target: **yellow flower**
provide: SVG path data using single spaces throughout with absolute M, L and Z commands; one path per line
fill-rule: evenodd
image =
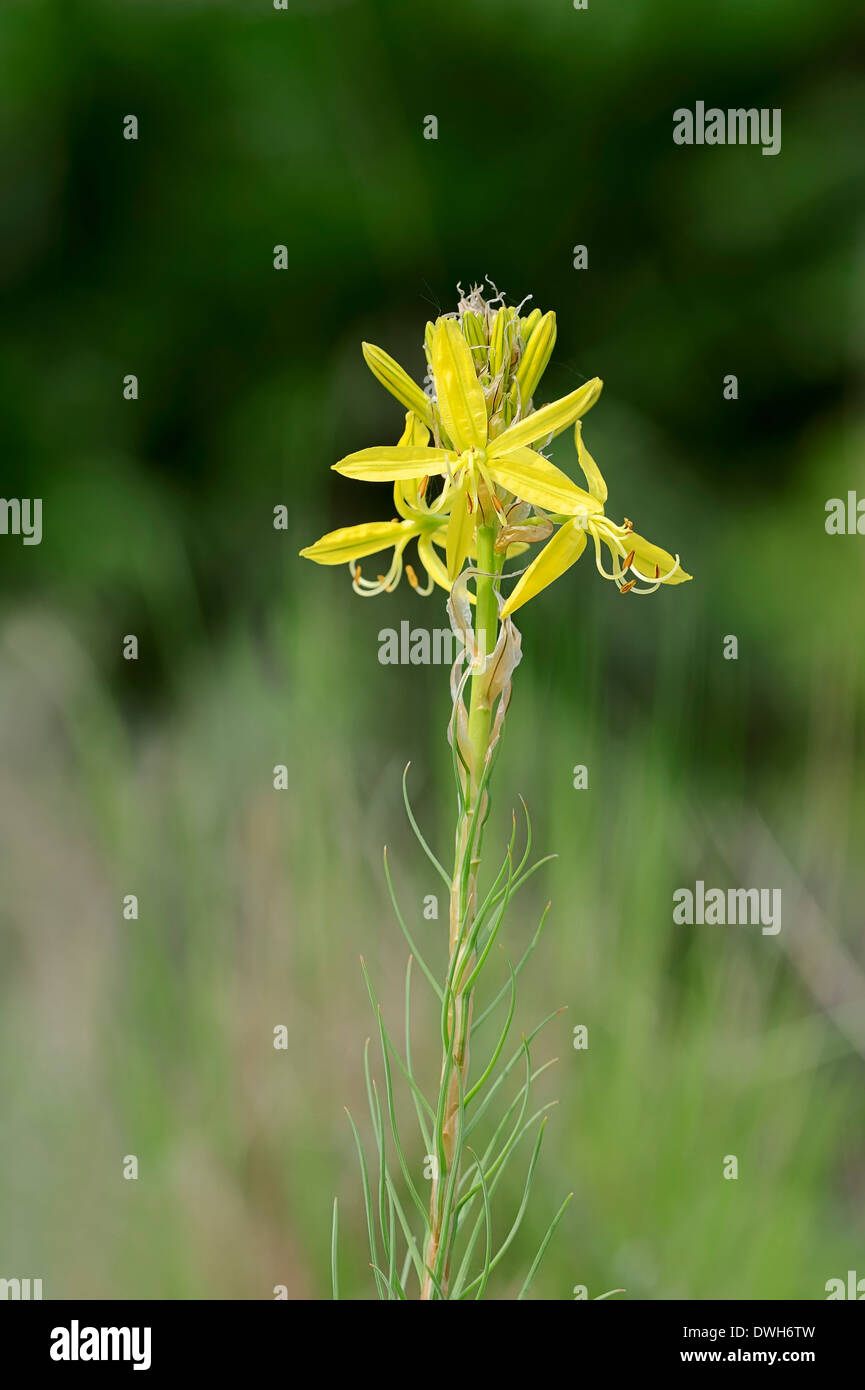
M 343 475 L 368 481 L 414 481 L 437 476 L 445 480 L 442 509 L 449 513 L 447 540 L 447 574 L 452 583 L 468 555 L 478 516 L 484 517 L 479 494 L 480 483 L 502 521 L 506 512 L 502 493 L 557 513 L 580 514 L 598 508 L 595 500 L 530 445 L 553 436 L 589 409 L 600 393 L 602 383 L 596 378 L 563 399 L 532 412 L 491 437 L 486 396 L 474 364 L 471 349 L 455 318 L 439 318 L 431 337 L 431 361 L 435 395 L 432 423 L 439 440 L 436 446 L 418 444 L 372 447 L 350 454 L 333 467 Z M 376 373 L 392 390 L 398 381 L 402 401 L 408 397 L 396 363 L 390 370 Z M 377 366 L 386 355 L 377 350 Z
M 444 565 L 434 551 L 432 541 L 434 534 L 446 525 L 447 518 L 435 504 L 428 506 L 416 483 L 400 481 L 394 488 L 394 504 L 400 519 L 341 528 L 327 534 L 314 544 L 302 550 L 300 555 L 323 565 L 349 564 L 354 591 L 364 596 L 372 596 L 393 589 L 398 583 L 404 568 L 411 583 L 421 594 L 430 594 L 434 581 L 449 589 Z M 363 576 L 359 560 L 392 547 L 394 554 L 388 570 L 372 581 Z M 406 416 L 406 426 L 399 445 L 410 451 L 429 437 L 429 431 L 410 410 Z M 404 551 L 411 540 L 416 540 L 419 558 L 429 577 L 428 586 L 421 588 L 412 567 L 403 563 Z
M 600 396 L 602 382 L 596 377 L 561 399 L 535 409 L 533 397 L 556 340 L 555 315 L 534 310 L 523 319 L 517 308 L 485 300 L 478 287 L 460 301 L 458 313 L 427 324 L 425 339 L 429 389 L 423 390 L 384 350 L 364 342 L 363 355 L 373 374 L 406 409 L 406 427 L 397 445 L 372 446 L 350 454 L 332 466 L 347 478 L 393 483 L 397 520 L 337 529 L 300 553 L 321 564 L 349 563 L 356 592 L 370 596 L 393 588 L 405 570 L 412 585 L 427 595 L 436 583 L 449 591 L 468 558 L 477 556 L 481 527 L 488 543 L 492 532 L 497 575 L 502 561 L 543 540 L 549 541 L 519 580 L 502 612 L 512 613 L 576 561 L 592 535 L 599 570 L 624 592 L 643 593 L 690 578 L 674 558 L 633 533 L 630 521 L 619 527 L 604 515 L 607 486 L 582 441 L 581 418 Z M 571 424 L 587 489 L 578 485 L 540 451 Z M 359 560 L 386 549 L 394 550 L 389 569 L 374 581 L 362 576 Z M 412 540 L 429 581 L 423 589 L 403 555 Z M 611 551 L 612 573 L 603 568 L 601 542 Z M 426 500 L 433 479 L 433 500 Z
M 630 520 L 618 525 L 602 513 L 607 497 L 607 487 L 599 468 L 583 442 L 581 421 L 576 421 L 575 436 L 578 458 L 590 492 L 602 511 L 568 518 L 520 578 L 502 610 L 502 617 L 511 614 L 555 580 L 580 558 L 590 534 L 594 543 L 596 564 L 602 576 L 615 582 L 621 593 L 649 594 L 664 584 L 677 584 L 688 581 L 692 577 L 682 569 L 678 555 L 674 557 L 634 532 Z M 610 551 L 612 572 L 603 568 L 601 543 Z

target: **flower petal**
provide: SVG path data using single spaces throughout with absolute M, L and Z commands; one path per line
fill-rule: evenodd
M 484 394 L 474 368 L 471 351 L 462 334 L 456 321 L 452 319 L 438 319 L 433 337 L 432 358 L 438 405 L 443 424 L 453 445 L 461 452 L 473 447 L 483 450 L 487 441 L 487 414 Z
M 374 446 L 351 454 L 333 465 L 334 470 L 348 477 L 370 481 L 396 481 L 402 479 L 419 479 L 427 475 L 445 475 L 449 462 L 456 462 L 455 456 L 446 450 L 419 446 L 397 446 Z
M 692 576 L 683 570 L 680 564 L 676 568 L 676 558 L 667 552 L 636 533 L 631 533 L 630 537 L 625 539 L 625 544 L 629 542 L 635 553 L 630 570 L 633 577 L 654 585 L 656 581 L 655 569 L 658 568 L 657 582 L 665 582 L 665 576 L 675 569 L 675 571 L 666 582 L 672 585 L 692 580 Z
M 493 480 L 523 500 L 550 511 L 576 517 L 601 511 L 601 504 L 588 493 L 579 487 L 564 473 L 543 456 L 528 448 L 518 448 L 503 458 L 489 459 L 487 467 Z
M 368 523 L 339 529 L 327 534 L 311 546 L 300 551 L 300 555 L 323 565 L 337 565 L 352 561 L 391 547 L 402 541 L 407 541 L 417 529 L 409 522 L 395 521 Z
M 498 458 L 564 429 L 590 408 L 599 397 L 603 383 L 599 378 L 594 378 L 576 391 L 531 413 L 519 422 L 510 426 L 489 445 L 488 456 Z
M 588 485 L 589 492 L 602 504 L 606 502 L 608 494 L 607 486 L 598 466 L 584 444 L 582 438 L 582 420 L 577 420 L 575 427 L 575 442 L 580 466 Z
M 415 383 L 400 365 L 378 346 L 363 342 L 362 347 L 363 356 L 369 368 L 383 386 L 409 410 L 413 412 L 427 424 L 432 425 L 432 404 L 419 385 Z
M 468 511 L 466 483 L 464 481 L 455 495 L 447 528 L 446 547 L 447 571 L 449 579 L 452 583 L 462 568 L 467 555 L 474 528 L 474 516 Z
M 516 380 L 519 385 L 520 399 L 524 404 L 528 404 L 536 389 L 549 361 L 556 339 L 556 320 L 554 312 L 551 311 L 539 318 L 521 358 L 516 374 Z
M 394 494 L 394 502 L 397 512 L 404 518 L 415 517 L 420 513 L 428 511 L 426 503 L 421 501 L 418 495 L 419 482 L 412 479 L 403 479 L 395 481 Z M 429 431 L 412 411 L 407 411 L 406 416 L 406 423 L 404 431 L 398 443 L 400 447 L 413 446 L 425 446 L 429 438 Z
M 427 445 L 430 435 L 430 431 L 426 426 L 410 408 L 406 413 L 404 430 L 398 442 L 399 447 L 423 447 Z
M 420 560 L 429 576 L 441 587 L 449 592 L 451 586 L 445 566 L 436 553 L 430 535 L 426 534 L 418 537 L 418 555 Z
M 577 561 L 585 548 L 587 539 L 585 528 L 575 520 L 565 523 L 539 554 L 519 580 L 502 609 L 501 616 L 506 617 L 520 607 L 555 580 Z

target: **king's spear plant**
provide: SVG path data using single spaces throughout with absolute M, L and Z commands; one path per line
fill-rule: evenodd
M 397 917 L 411 949 L 406 975 L 405 1040 L 400 1048 L 386 1024 L 365 968 L 382 1051 L 384 1095 L 372 1077 L 367 1047 L 365 1071 L 377 1163 L 370 1169 L 354 1119 L 349 1118 L 358 1150 L 372 1274 L 380 1298 L 480 1299 L 520 1228 L 535 1173 L 549 1105 L 529 1114 L 531 1085 L 543 1069 L 533 1065 L 531 1043 L 548 1018 L 516 1047 L 508 1046 L 519 975 L 538 939 L 547 910 L 515 965 L 506 955 L 508 977 L 482 1011 L 475 1008 L 476 992 L 514 895 L 545 859 L 530 865 L 531 825 L 526 811 L 526 845 L 516 858 L 516 822 L 503 862 L 484 892 L 480 877 L 489 788 L 521 649 L 513 614 L 578 560 L 591 538 L 597 570 L 624 595 L 639 596 L 689 580 L 678 559 L 606 514 L 607 485 L 582 436 L 582 418 L 599 398 L 603 383 L 595 377 L 557 401 L 537 406 L 534 399 L 556 341 L 556 316 L 534 309 L 527 315 L 474 287 L 454 312 L 426 325 L 424 344 L 427 372 L 423 389 L 383 349 L 364 343 L 363 356 L 374 375 L 405 409 L 405 427 L 397 444 L 363 448 L 333 466 L 349 478 L 393 485 L 394 519 L 337 529 L 300 553 L 324 566 L 347 563 L 355 593 L 367 597 L 394 590 L 404 572 L 413 589 L 429 597 L 438 587 L 447 593 L 447 613 L 463 648 L 451 672 L 452 713 L 448 730 L 456 793 L 453 867 L 444 868 L 419 829 L 402 780 L 407 812 L 418 841 L 447 886 L 449 903 L 446 969 L 440 979 L 419 950 L 395 896 L 386 853 L 385 874 Z M 411 971 L 415 959 L 435 995 L 440 1023 L 441 1064 L 437 1092 L 428 1097 L 417 1078 L 412 1056 Z M 497 1187 L 524 1134 L 535 1134 L 522 1199 L 502 1225 L 492 1201 Z M 397 1114 L 395 1082 L 401 1077 L 409 1088 L 431 1179 L 428 1195 L 410 1165 Z M 577 484 L 544 453 L 556 436 L 571 428 L 585 487 Z M 570 1197 L 564 1198 L 519 1289 L 524 1297 Z M 337 1206 L 335 1202 L 332 1245 L 334 1296 L 338 1296 Z M 375 562 L 374 579 L 364 572 L 369 557 L 391 553 L 387 567 Z M 482 1050 L 475 1046 L 489 1020 L 498 1022 Z M 506 1082 L 516 1075 L 517 1095 L 507 1100 Z M 417 568 L 405 556 L 413 545 Z

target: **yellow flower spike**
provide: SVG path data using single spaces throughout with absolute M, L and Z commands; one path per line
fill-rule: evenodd
M 322 565 L 337 565 L 351 562 L 408 541 L 417 533 L 418 527 L 408 520 L 376 522 L 341 528 L 327 534 L 312 545 L 300 551 L 300 555 Z
M 461 453 L 473 448 L 482 450 L 486 447 L 488 426 L 486 404 L 482 388 L 476 374 L 471 351 L 455 319 L 438 319 L 433 337 L 432 360 L 438 406 L 444 427 L 453 445 Z
M 457 461 L 458 455 L 443 449 L 419 446 L 398 446 L 376 446 L 358 451 L 347 456 L 331 467 L 346 477 L 367 481 L 395 481 L 407 479 L 420 479 L 426 475 L 445 476 Z
M 502 619 L 510 615 L 559 577 L 579 559 L 587 543 L 585 525 L 578 518 L 564 524 L 551 539 L 520 578 L 501 611 Z
M 607 486 L 598 466 L 584 444 L 582 437 L 582 420 L 577 420 L 575 427 L 575 441 L 579 465 L 587 481 L 589 492 L 602 504 L 606 502 L 608 494 Z
M 362 348 L 364 358 L 369 368 L 379 381 L 404 407 L 413 412 L 431 428 L 433 420 L 431 403 L 420 388 L 396 361 L 381 349 L 374 345 L 364 342 Z
M 608 489 L 600 469 L 584 443 L 581 418 L 599 397 L 603 384 L 597 377 L 563 398 L 533 411 L 530 401 L 555 344 L 556 315 L 534 310 L 523 320 L 511 306 L 492 308 L 476 287 L 460 301 L 460 317 L 442 317 L 427 325 L 424 345 L 434 388 L 431 400 L 382 349 L 364 343 L 364 356 L 376 376 L 408 409 L 398 445 L 373 447 L 349 454 L 333 467 L 347 477 L 392 483 L 398 520 L 344 528 L 324 537 L 300 553 L 324 565 L 350 561 L 354 591 L 367 596 L 394 588 L 404 571 L 418 592 L 429 593 L 435 584 L 450 591 L 467 560 L 481 555 L 482 541 L 489 565 L 548 541 L 517 583 L 503 611 L 508 616 L 577 561 L 591 535 L 597 569 L 624 594 L 648 594 L 664 584 L 680 584 L 691 579 L 676 557 L 635 533 L 629 520 L 620 525 L 604 515 Z M 543 455 L 544 443 L 570 426 L 587 491 Z M 361 574 L 360 558 L 392 547 L 391 567 L 374 582 Z M 404 551 L 413 539 L 429 581 L 421 589 L 416 572 L 404 563 Z M 431 477 L 444 480 L 428 501 L 427 486 Z M 601 558 L 604 546 L 610 553 L 609 565 Z
M 524 406 L 530 401 L 548 364 L 555 344 L 557 332 L 555 313 L 549 312 L 540 318 L 524 351 L 516 372 L 516 381 L 519 387 L 520 399 Z
M 451 585 L 462 568 L 468 553 L 475 526 L 475 518 L 470 506 L 469 480 L 466 475 L 454 494 L 446 536 L 447 575 Z
M 488 452 L 486 466 L 492 480 L 522 499 L 552 512 L 574 516 L 602 510 L 601 504 L 588 493 L 579 487 L 564 473 L 542 455 L 529 448 L 517 448 L 502 458 L 495 458 Z

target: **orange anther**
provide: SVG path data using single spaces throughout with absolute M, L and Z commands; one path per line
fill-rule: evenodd
M 628 532 L 633 531 L 633 524 L 631 520 L 626 517 L 624 519 L 624 529 Z
M 416 574 L 411 564 L 405 564 L 405 572 L 411 586 L 416 590 L 419 586 L 419 582 Z
M 656 563 L 655 570 L 655 577 L 657 580 L 660 576 L 659 566 Z
M 620 593 L 625 594 L 629 592 L 636 584 L 636 579 L 633 579 L 628 582 L 620 587 Z
M 628 570 L 632 564 L 635 557 L 635 551 L 631 550 L 623 563 L 622 568 L 623 572 Z
M 473 502 L 471 494 L 467 492 L 466 496 L 467 508 L 469 514 L 472 514 L 473 510 Z
M 426 493 L 429 482 L 429 476 L 425 475 L 420 481 L 418 485 L 417 494 L 419 500 L 424 498 Z

